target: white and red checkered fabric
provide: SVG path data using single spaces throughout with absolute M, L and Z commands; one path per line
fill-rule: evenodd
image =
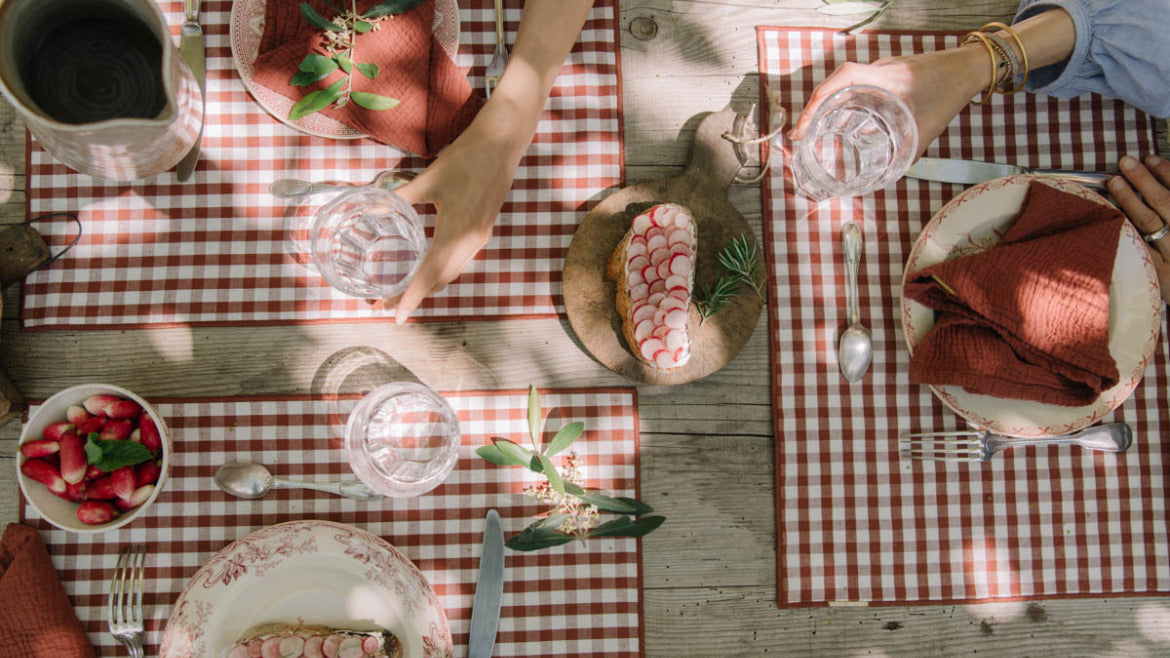
M 27 184 L 29 215 L 70 211 L 79 213 L 86 232 L 79 246 L 51 267 L 33 274 L 24 284 L 22 317 L 26 328 L 101 328 L 155 325 L 301 323 L 335 320 L 386 319 L 382 306 L 343 296 L 291 254 L 289 209 L 266 191 L 270 182 L 282 178 L 367 182 L 380 170 L 397 167 L 421 172 L 427 161 L 371 140 L 341 141 L 302 135 L 271 117 L 245 90 L 233 63 L 229 35 L 230 0 L 205 0 L 200 18 L 206 35 L 208 106 L 201 161 L 191 181 L 179 184 L 171 171 L 133 184 L 106 184 L 67 169 L 30 140 Z M 562 260 L 578 221 L 606 189 L 621 185 L 622 158 L 616 0 L 598 0 L 551 94 L 531 147 L 523 158 L 489 244 L 456 282 L 425 302 L 414 317 L 435 320 L 553 316 L 563 307 L 560 296 Z M 483 73 L 495 46 L 492 0 L 461 0 L 461 43 L 457 63 L 467 71 L 474 89 L 483 90 Z M 68 221 L 38 224 L 52 246 L 65 245 L 73 233 Z M 184 17 L 180 0 L 159 1 L 175 36 Z M 509 0 L 505 9 L 510 43 L 519 22 L 522 2 Z M 434 223 L 433 211 L 423 216 L 430 236 Z
M 984 465 L 899 461 L 897 435 L 966 426 L 924 387 L 909 385 L 907 350 L 898 317 L 902 266 L 921 227 L 963 187 L 904 179 L 884 191 L 814 207 L 794 192 L 790 175 L 776 167 L 765 186 L 765 229 L 771 285 L 770 320 L 777 465 L 778 605 L 816 605 L 842 601 L 892 604 L 1170 592 L 1164 475 L 1170 431 L 1170 370 L 1163 340 L 1135 394 L 1107 420 L 1128 421 L 1135 431 L 1135 446 L 1122 456 L 1066 448 L 1012 449 Z M 1093 96 L 1064 100 L 1021 93 L 963 111 L 926 154 L 1058 168 L 1114 171 L 1121 154 L 1149 154 L 1154 148 L 1152 121 L 1125 104 Z M 934 33 L 869 33 L 848 37 L 820 29 L 759 28 L 760 67 L 767 85 L 795 117 L 817 84 L 842 63 L 940 49 L 958 44 L 958 35 Z M 860 222 L 866 240 L 860 275 L 861 318 L 872 330 L 875 350 L 872 368 L 861 382 L 851 385 L 840 375 L 836 358 L 837 333 L 846 325 L 844 266 L 838 227 L 845 218 Z
M 341 444 L 344 421 L 357 400 L 351 397 L 234 398 L 152 401 L 173 432 L 175 450 L 169 480 L 153 507 L 123 529 L 88 535 L 67 534 L 38 518 L 34 509 L 22 501 L 24 519 L 39 528 L 76 611 L 99 655 L 116 656 L 125 650 L 106 632 L 104 606 L 119 547 L 134 542 L 149 547 L 145 606 L 147 655 L 155 655 L 172 604 L 199 567 L 227 544 L 258 529 L 290 520 L 323 519 L 355 525 L 385 538 L 420 567 L 445 608 L 458 655 L 465 655 L 486 510 L 499 509 L 506 537 L 522 530 L 542 508 L 520 493 L 540 477 L 519 468 L 490 465 L 472 452 L 496 435 L 527 443 L 527 391 L 445 394 L 460 418 L 464 446 L 456 469 L 442 486 L 420 497 L 368 503 L 305 490 L 278 489 L 261 500 L 238 500 L 217 490 L 211 476 L 221 464 L 235 460 L 264 463 L 278 476 L 307 479 L 353 479 Z M 526 554 L 508 550 L 503 601 L 495 656 L 641 656 L 640 540 L 607 537 Z M 542 402 L 550 430 L 572 421 L 584 421 L 586 433 L 572 446 L 580 456 L 587 485 L 630 497 L 638 496 L 638 430 L 635 392 L 630 388 L 543 391 Z

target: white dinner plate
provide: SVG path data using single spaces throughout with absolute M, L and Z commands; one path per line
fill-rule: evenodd
M 236 0 L 232 6 L 229 28 L 230 41 L 235 66 L 246 88 L 259 105 L 279 120 L 299 131 L 316 136 L 339 139 L 362 139 L 365 134 L 337 120 L 318 112 L 313 113 L 294 121 L 287 119 L 295 101 L 253 82 L 254 66 L 263 32 L 266 0 Z M 435 0 L 435 34 L 441 46 L 453 60 L 456 56 L 460 39 L 460 21 L 457 0 Z
M 405 647 L 404 658 L 448 658 L 453 655 L 453 644 L 446 617 L 433 590 L 415 565 L 387 542 L 368 532 L 351 526 L 327 521 L 314 520 L 289 522 L 262 529 L 225 547 L 196 572 L 174 604 L 161 643 L 160 658 L 221 658 L 244 633 L 260 624 L 277 623 L 320 625 L 359 630 L 387 629 L 394 633 Z
M 1091 425 L 1123 403 L 1140 382 L 1159 339 L 1163 306 L 1156 271 L 1144 242 L 1128 221 L 1122 227 L 1110 288 L 1109 347 L 1121 377 L 1118 384 L 1102 393 L 1090 406 L 1069 407 L 1030 401 L 1005 399 L 971 393 L 958 386 L 930 386 L 935 395 L 959 415 L 975 425 L 1007 436 L 1026 437 L 1053 436 L 1073 432 Z M 912 249 L 903 274 L 902 321 L 906 341 L 911 353 L 934 325 L 935 311 L 904 296 L 906 276 L 936 263 L 987 250 L 997 243 L 1018 215 L 1030 183 L 1036 179 L 1058 189 L 1110 207 L 1102 197 L 1077 184 L 1056 179 L 1025 175 L 995 179 L 964 191 L 938 211 L 923 230 Z

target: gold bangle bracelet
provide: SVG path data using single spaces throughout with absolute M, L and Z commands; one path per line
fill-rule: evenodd
M 1006 32 L 1019 48 L 1022 65 L 1022 78 L 1017 86 L 1013 89 L 999 92 L 1005 95 L 1011 95 L 1019 92 L 1023 90 L 1027 81 L 1030 69 L 1027 52 L 1021 39 L 1015 30 L 1011 27 L 1001 22 L 996 21 L 988 23 L 981 28 L 981 31 L 985 31 L 991 28 L 996 28 Z
M 989 55 L 990 67 L 990 79 L 989 86 L 981 99 L 970 101 L 976 105 L 984 105 L 988 103 L 993 96 L 996 82 L 997 64 L 994 48 L 987 36 L 980 32 L 969 32 L 962 38 L 961 45 L 965 45 L 971 43 L 975 40 L 981 41 L 985 46 Z

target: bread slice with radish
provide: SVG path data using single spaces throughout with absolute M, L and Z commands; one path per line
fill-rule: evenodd
M 687 328 L 693 288 L 697 247 L 697 232 L 695 222 L 689 210 L 677 204 L 657 204 L 635 217 L 630 228 L 610 257 L 607 266 L 607 276 L 616 282 L 616 307 L 622 322 L 622 333 L 631 352 L 641 361 L 655 368 L 669 370 L 683 366 L 690 358 L 690 338 Z

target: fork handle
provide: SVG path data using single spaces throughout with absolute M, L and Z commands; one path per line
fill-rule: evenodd
M 1124 452 L 1132 445 L 1133 437 L 1132 430 L 1128 424 L 1117 422 L 1090 427 L 1075 433 L 1061 436 L 1040 438 L 1023 438 L 997 439 L 993 440 L 996 449 L 1007 447 L 1016 447 L 1036 445 L 1063 445 L 1076 444 L 1088 449 L 1109 452 Z
M 495 16 L 496 38 L 498 44 L 504 44 L 503 7 L 503 0 L 495 0 L 494 6 Z

